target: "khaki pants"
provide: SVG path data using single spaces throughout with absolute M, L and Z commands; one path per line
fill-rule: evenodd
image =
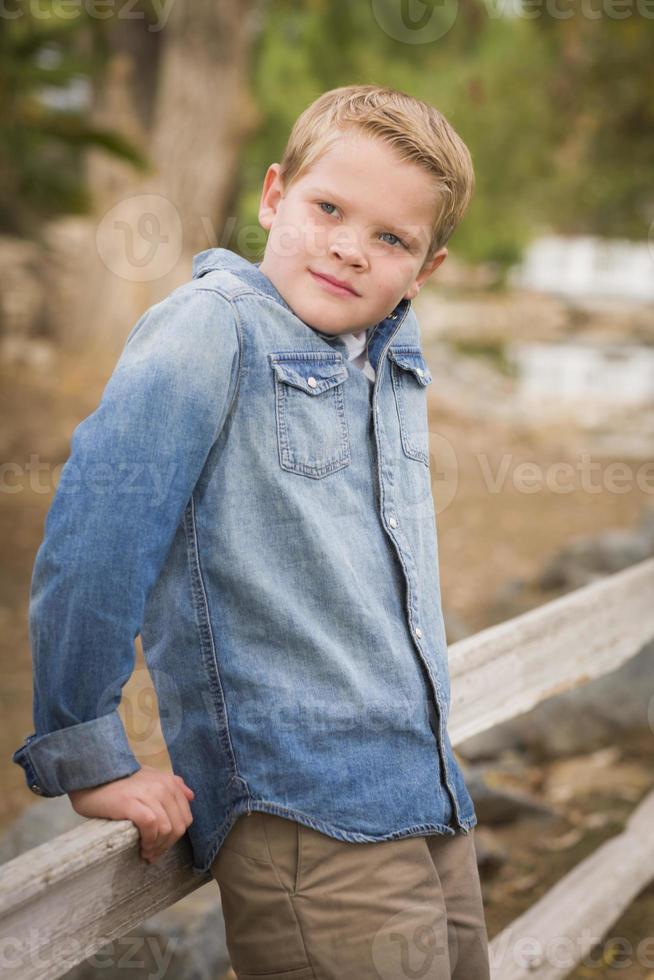
M 256 812 L 238 817 L 210 869 L 220 888 L 228 951 L 239 980 L 264 977 L 273 980 L 489 980 L 488 944 L 473 833 L 410 837 L 397 840 L 362 843 L 343 842 L 286 818 Z

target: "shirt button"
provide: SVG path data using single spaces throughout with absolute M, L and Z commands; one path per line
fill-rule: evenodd
M 315 388 L 317 385 L 316 379 L 312 376 L 308 378 L 307 382 L 310 387 Z
M 392 528 L 396 528 L 398 524 L 398 523 L 395 517 L 390 517 L 389 520 L 389 524 Z
M 42 790 L 40 786 L 38 784 L 34 783 L 32 783 L 30 789 L 34 792 L 38 794 L 42 794 Z
M 417 370 L 417 373 L 421 378 L 424 374 L 424 370 L 423 369 L 418 367 L 416 370 Z
M 416 627 L 415 632 L 416 637 L 419 639 L 422 637 L 423 633 L 422 629 L 420 627 Z

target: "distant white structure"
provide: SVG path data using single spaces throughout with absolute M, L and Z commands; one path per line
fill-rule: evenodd
M 566 343 L 525 343 L 517 342 L 508 346 L 507 355 L 518 368 L 518 396 L 522 401 L 556 412 L 574 407 L 592 414 L 600 407 L 614 407 L 643 406 L 654 403 L 654 348 L 638 345 L 605 344 L 597 345 Z
M 654 302 L 654 237 L 648 242 L 635 242 L 619 239 L 605 239 L 589 236 L 553 236 L 538 237 L 528 248 L 521 264 L 512 269 L 509 276 L 511 285 L 578 298 L 633 300 L 643 302 Z

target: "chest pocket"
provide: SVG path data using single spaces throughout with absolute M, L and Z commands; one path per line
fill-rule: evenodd
M 420 348 L 412 346 L 389 347 L 388 354 L 390 361 L 393 388 L 398 412 L 402 446 L 406 455 L 429 466 L 429 437 L 426 387 L 433 379 Z
M 277 434 L 280 464 L 285 470 L 313 478 L 322 478 L 348 465 L 351 461 L 349 440 L 344 401 L 344 384 L 348 374 L 340 353 L 307 352 L 281 352 L 268 355 L 274 374 Z

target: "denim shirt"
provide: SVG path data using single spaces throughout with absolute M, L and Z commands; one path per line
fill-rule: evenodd
M 33 731 L 13 754 L 33 792 L 49 798 L 127 776 L 140 769 L 117 709 L 135 663 L 134 639 L 139 635 L 159 705 L 160 721 L 173 769 L 195 791 L 189 835 L 195 873 L 206 873 L 238 815 L 259 811 L 280 815 L 344 841 L 365 842 L 419 835 L 468 833 L 478 820 L 447 733 L 450 686 L 440 591 L 435 513 L 431 490 L 426 392 L 432 378 L 422 352 L 418 320 L 406 299 L 369 332 L 368 355 L 376 381 L 348 362 L 344 340 L 319 332 L 297 316 L 257 265 L 224 248 L 210 248 L 193 257 L 193 277 L 147 310 L 133 326 L 96 410 L 75 428 L 31 574 L 29 621 L 34 686 Z

